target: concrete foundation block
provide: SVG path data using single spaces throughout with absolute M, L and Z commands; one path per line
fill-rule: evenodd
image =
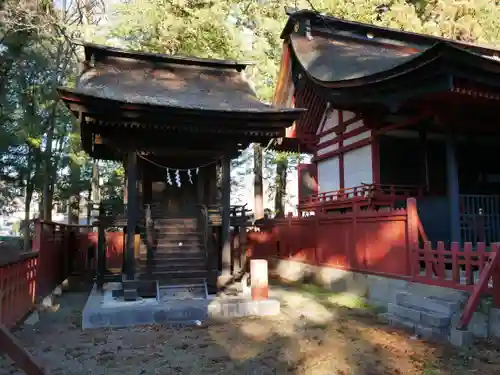
M 208 306 L 208 316 L 215 319 L 224 319 L 248 316 L 270 316 L 280 314 L 280 302 L 276 299 L 258 300 L 236 299 L 229 298 L 225 300 L 213 300 Z
M 421 319 L 420 322 L 425 326 L 436 327 L 438 328 L 449 327 L 451 322 L 451 318 L 449 316 L 442 314 L 430 311 L 422 311 L 421 315 Z
M 24 324 L 25 325 L 30 326 L 34 325 L 39 322 L 39 314 L 36 310 L 32 313 L 25 319 Z
M 454 328 L 453 328 L 450 332 L 449 340 L 451 344 L 457 347 L 463 347 L 468 346 L 472 344 L 474 340 L 474 336 L 472 332 L 465 330 L 458 330 Z
M 396 302 L 395 296 L 398 292 L 405 291 L 407 287 L 408 282 L 404 280 L 394 279 L 377 276 L 369 275 L 367 279 L 368 291 L 368 298 L 375 300 L 384 301 L 387 303 L 392 303 Z
M 411 321 L 402 318 L 390 313 L 382 313 L 378 315 L 379 320 L 383 322 L 388 324 L 397 329 L 401 329 L 409 331 L 413 333 L 415 330 L 415 323 Z
M 408 288 L 408 292 L 412 294 L 417 295 L 424 297 L 436 298 L 442 300 L 459 302 L 462 304 L 467 301 L 468 296 L 467 292 L 455 290 L 448 288 L 417 283 L 409 283 Z
M 418 308 L 436 312 L 446 315 L 451 317 L 453 313 L 460 309 L 460 302 L 456 301 L 450 301 L 420 296 L 405 292 L 400 292 L 396 294 L 396 301 L 399 305 L 411 308 Z
M 500 339 L 500 309 L 496 308 L 491 308 L 489 312 L 489 333 L 490 337 Z
M 489 316 L 480 312 L 475 312 L 472 317 L 467 329 L 469 331 L 477 338 L 488 338 L 490 334 L 490 325 L 491 327 Z M 457 327 L 462 312 L 458 312 L 453 315 L 451 325 L 453 327 Z
M 415 329 L 415 333 L 420 337 L 425 340 L 434 341 L 442 341 L 447 339 L 449 330 L 445 328 L 435 327 L 433 327 L 421 325 L 416 325 Z
M 389 303 L 387 306 L 388 310 L 388 313 L 392 314 L 404 319 L 410 320 L 417 323 L 420 322 L 421 316 L 421 315 L 420 311 L 402 306 L 393 303 Z

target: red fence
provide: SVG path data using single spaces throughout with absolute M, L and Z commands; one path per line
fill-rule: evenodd
M 317 266 L 325 266 L 390 277 L 402 278 L 421 283 L 471 291 L 478 285 L 481 272 L 485 268 L 493 252 L 498 251 L 499 245 L 495 244 L 488 248 L 481 242 L 474 247 L 470 242 L 461 247 L 458 243 L 452 243 L 448 250 L 441 241 L 434 249 L 430 242 L 425 242 L 425 236 L 418 217 L 415 199 L 407 199 L 407 210 L 393 210 L 384 212 L 368 210 L 364 211 L 355 210 L 344 214 L 329 214 L 298 218 L 296 217 L 273 221 L 261 232 L 248 233 L 249 256 L 256 258 L 273 258 L 298 261 Z M 492 278 L 483 292 L 493 294 L 496 275 L 500 275 L 500 270 L 495 270 Z M 500 307 L 500 296 L 494 296 L 497 303 Z
M 294 217 L 281 220 L 275 220 L 268 231 L 248 234 L 252 257 L 289 259 L 319 266 L 327 266 L 364 272 L 378 273 L 386 275 L 405 276 L 409 274 L 410 268 L 410 260 L 407 248 L 407 213 L 403 210 L 395 210 L 387 212 L 367 211 L 356 211 L 343 214 L 335 214 L 298 218 Z
M 0 263 L 0 322 L 9 328 L 16 324 L 34 308 L 36 299 L 46 296 L 58 285 L 68 277 L 71 270 L 84 269 L 85 263 L 80 263 L 86 254 L 85 249 L 79 248 L 79 238 L 84 234 L 79 232 L 85 227 L 67 225 L 36 220 L 35 225 L 35 231 L 32 252 L 24 253 L 20 250 L 18 255 L 7 261 Z

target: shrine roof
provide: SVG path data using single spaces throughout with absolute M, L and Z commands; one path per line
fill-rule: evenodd
M 426 35 L 406 32 L 345 20 L 307 10 L 288 11 L 289 19 L 282 33 L 282 38 L 288 40 L 293 58 L 300 71 L 304 72 L 310 80 L 325 87 L 345 90 L 370 87 L 379 87 L 385 84 L 401 83 L 410 72 L 415 79 L 419 74 L 431 81 L 436 75 L 464 78 L 477 82 L 500 86 L 500 51 L 493 49 Z M 449 81 L 443 80 L 443 86 L 450 85 Z
M 85 69 L 79 78 L 75 88 L 60 88 L 60 95 L 67 104 L 89 100 L 100 100 L 140 106 L 142 108 L 196 110 L 224 113 L 278 113 L 282 115 L 290 114 L 292 121 L 304 110 L 299 109 L 277 108 L 260 101 L 242 72 L 248 64 L 230 61 L 176 56 L 130 51 L 85 43 Z

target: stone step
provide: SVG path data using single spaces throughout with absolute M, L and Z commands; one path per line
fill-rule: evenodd
M 170 252 L 174 251 L 185 252 L 191 252 L 202 251 L 203 247 L 199 244 L 187 244 L 183 242 L 181 246 L 178 245 L 180 244 L 164 243 L 159 243 L 156 247 L 156 252 Z
M 158 260 L 159 259 L 189 259 L 202 258 L 206 258 L 206 252 L 201 249 L 197 249 L 185 250 L 187 249 L 177 250 L 176 249 L 169 251 L 158 251 L 154 253 L 154 259 Z M 147 252 L 142 252 L 138 254 L 140 260 L 147 260 Z
M 440 342 L 448 339 L 449 333 L 449 327 L 438 327 L 426 326 L 401 317 L 391 313 L 387 312 L 388 313 L 382 313 L 378 315 L 379 320 L 397 329 L 401 329 L 417 335 L 421 338 L 427 340 L 436 341 Z
M 201 233 L 199 232 L 177 232 L 166 230 L 162 231 L 157 231 L 156 236 L 159 239 L 168 238 L 172 240 L 201 240 L 203 237 Z
M 445 300 L 433 297 L 423 297 L 419 295 L 415 295 L 407 292 L 400 292 L 396 294 L 396 304 L 404 307 L 421 309 L 434 312 L 443 314 L 450 317 L 456 312 L 461 309 L 461 301 L 455 301 Z
M 198 224 L 198 220 L 196 219 L 171 218 L 157 218 L 155 221 L 155 226 L 156 224 L 161 225 L 172 225 L 190 227 L 196 227 Z
M 173 279 L 180 279 L 184 278 L 188 279 L 199 278 L 206 278 L 208 273 L 207 269 L 197 269 L 181 270 L 161 271 L 157 271 L 153 270 L 150 274 L 144 268 L 137 273 L 139 279 L 151 279 L 151 277 L 154 279 L 167 281 Z
M 388 312 L 401 318 L 409 320 L 422 325 L 441 328 L 445 328 L 450 326 L 451 321 L 451 317 L 445 314 L 420 308 L 412 308 L 406 307 L 392 303 L 388 303 Z
M 156 263 L 150 267 L 152 267 L 153 272 L 159 272 L 180 271 L 185 271 L 203 269 L 206 267 L 206 262 L 190 263 L 168 262 L 161 264 Z M 148 266 L 144 264 L 139 264 L 139 269 L 146 272 Z
M 163 264 L 172 263 L 181 264 L 179 263 L 186 264 L 201 264 L 201 263 L 205 264 L 206 260 L 206 257 L 202 256 L 194 256 L 190 257 L 166 257 L 156 258 L 152 260 L 157 264 Z M 139 258 L 138 263 L 140 265 L 147 265 L 147 258 Z

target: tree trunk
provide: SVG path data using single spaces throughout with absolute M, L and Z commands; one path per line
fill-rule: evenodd
M 31 245 L 31 226 L 30 207 L 35 186 L 35 183 L 38 176 L 41 162 L 41 154 L 40 149 L 34 149 L 28 153 L 34 156 L 28 155 L 28 161 L 26 179 L 26 185 L 25 208 L 24 217 L 25 221 L 24 234 L 24 251 L 26 252 L 30 251 Z
M 275 217 L 285 217 L 285 212 L 284 203 L 286 195 L 287 175 L 288 164 L 288 160 L 286 156 L 282 156 L 277 160 L 276 169 L 276 179 L 275 206 Z
M 52 221 L 52 212 L 53 182 L 52 178 L 53 174 L 52 171 L 53 167 L 52 158 L 52 146 L 54 135 L 56 119 L 55 118 L 55 112 L 56 106 L 55 104 L 52 110 L 49 128 L 47 134 L 47 143 L 44 155 L 44 161 L 45 177 L 43 183 L 43 207 L 41 211 L 41 218 L 47 221 Z
M 263 177 L 262 173 L 263 163 L 263 153 L 262 146 L 256 143 L 253 145 L 254 157 L 254 220 L 258 220 L 264 218 L 263 183 Z

